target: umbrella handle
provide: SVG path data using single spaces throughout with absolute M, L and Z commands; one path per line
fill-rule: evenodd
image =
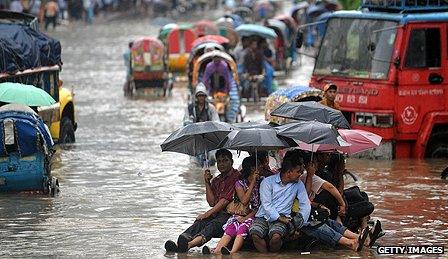
M 204 160 L 204 164 L 203 166 L 204 170 L 209 169 L 208 157 L 206 156 L 208 156 L 208 152 L 206 150 L 204 153 L 205 158 Z

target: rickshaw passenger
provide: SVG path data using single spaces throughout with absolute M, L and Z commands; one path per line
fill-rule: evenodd
M 240 174 L 237 170 L 233 168 L 233 163 L 232 154 L 229 150 L 221 149 L 216 152 L 217 166 L 220 174 L 214 178 L 208 169 L 204 171 L 204 180 L 206 188 L 206 198 L 207 202 L 211 208 L 204 213 L 198 215 L 194 223 L 179 236 L 176 242 L 169 240 L 165 243 L 165 248 L 167 252 L 187 253 L 190 248 L 203 245 L 209 241 L 212 237 L 219 237 L 223 235 L 224 231 L 222 227 L 226 223 L 230 216 L 225 210 L 227 205 L 232 201 L 235 189 L 235 183 L 239 180 Z
M 205 87 L 201 82 L 196 86 L 195 97 L 195 102 L 189 104 L 185 112 L 184 119 L 184 125 L 192 123 L 208 121 L 220 121 L 219 116 L 214 106 L 207 101 L 207 91 Z
M 247 73 L 250 76 L 259 75 L 263 75 L 265 76 L 262 84 L 268 95 L 272 92 L 272 87 L 273 73 L 274 71 L 271 65 L 266 60 L 262 51 L 258 48 L 258 44 L 256 40 L 253 40 L 250 44 L 243 58 L 242 66 L 242 70 L 243 74 Z

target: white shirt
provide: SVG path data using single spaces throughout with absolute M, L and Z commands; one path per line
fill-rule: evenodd
M 322 190 L 322 186 L 326 181 L 318 176 L 317 175 L 313 175 L 312 182 L 311 193 L 308 195 L 310 200 L 313 201 L 316 195 L 318 195 Z M 306 185 L 307 172 L 304 172 L 300 178 L 301 181 Z

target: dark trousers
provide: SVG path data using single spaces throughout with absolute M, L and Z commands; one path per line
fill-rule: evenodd
M 53 26 L 53 28 L 54 30 L 56 26 L 56 22 L 57 16 L 45 16 L 45 30 L 47 31 L 50 24 L 54 25 Z
M 198 236 L 203 236 L 203 244 L 209 241 L 212 237 L 220 238 L 224 233 L 223 226 L 227 221 L 230 216 L 231 215 L 225 212 L 219 212 L 216 216 L 207 218 L 207 219 L 195 221 L 188 229 L 184 231 L 181 235 L 185 236 L 188 240 L 192 240 L 194 238 Z

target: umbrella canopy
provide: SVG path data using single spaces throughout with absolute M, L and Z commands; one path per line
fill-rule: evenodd
M 200 37 L 193 41 L 192 46 L 196 46 L 202 43 L 211 43 L 224 44 L 229 43 L 229 39 L 228 39 L 225 37 L 218 35 L 205 35 L 207 36 Z
M 240 129 L 249 129 L 254 128 L 271 129 L 275 129 L 271 125 L 266 123 L 266 121 L 258 122 L 252 122 L 248 121 L 250 122 L 243 122 L 232 124 L 236 127 Z
M 221 45 L 217 43 L 211 42 L 204 42 L 206 43 L 201 43 L 197 45 L 192 45 L 193 47 L 190 53 L 195 56 L 197 52 L 200 56 L 201 55 L 203 54 L 205 49 L 209 48 L 211 49 L 224 51 L 224 47 Z M 203 53 L 200 53 L 201 52 Z
M 382 137 L 376 134 L 366 131 L 362 130 L 350 129 L 351 130 L 345 129 L 339 129 L 338 131 L 341 136 L 346 142 L 350 144 L 350 146 L 343 147 L 339 147 L 338 150 L 344 153 L 353 154 L 357 153 L 378 147 L 381 143 Z
M 214 23 L 213 21 L 207 20 L 200 20 L 194 24 L 194 28 L 197 35 L 209 35 L 218 34 L 218 29 Z
M 309 17 L 313 18 L 318 16 L 321 15 L 321 14 L 329 11 L 325 6 L 326 5 L 320 4 L 313 4 L 308 7 L 306 12 Z
M 339 129 L 338 131 L 341 136 L 350 146 L 342 146 L 323 144 L 317 144 L 313 145 L 302 142 L 298 142 L 298 148 L 304 150 L 315 152 L 317 151 L 322 152 L 335 152 L 335 151 L 343 153 L 350 155 L 365 151 L 371 149 L 378 147 L 381 143 L 382 137 L 373 133 L 367 131 L 361 130 L 355 130 Z
M 278 107 L 270 113 L 271 116 L 275 116 L 292 119 L 299 120 L 308 120 L 306 121 L 316 120 L 320 122 L 327 123 L 331 124 L 339 128 L 349 129 L 350 125 L 343 115 L 341 111 L 328 107 L 317 102 L 311 101 L 305 102 L 292 102 L 284 103 Z
M 295 5 L 291 8 L 290 13 L 292 14 L 302 9 L 308 8 L 309 4 L 307 1 L 303 1 Z
M 300 146 L 300 142 L 303 142 L 307 144 L 325 144 L 333 146 L 347 146 L 351 145 L 344 141 L 334 126 L 316 121 L 299 121 L 275 127 L 279 135 L 291 138 L 295 140 Z
M 14 103 L 12 104 L 7 104 L 0 107 L 0 112 L 7 111 L 18 111 L 30 113 L 36 115 L 38 114 L 32 109 L 28 106 L 21 104 Z
M 254 36 L 254 35 L 270 39 L 275 39 L 277 36 L 274 30 L 264 26 L 256 24 L 242 24 L 235 29 L 237 33 L 241 36 Z
M 276 130 L 272 129 L 256 128 L 252 128 L 250 129 L 244 129 L 231 131 L 227 136 L 221 143 L 218 147 L 223 148 L 252 152 L 264 150 L 273 150 L 277 149 L 288 148 L 296 145 L 292 140 L 284 137 L 278 136 Z
M 219 144 L 228 134 L 230 132 L 236 128 L 229 124 L 224 122 L 207 121 L 187 125 L 173 132 L 161 145 L 162 151 L 168 151 L 186 154 L 193 156 L 199 155 L 211 150 L 217 149 Z
M 48 94 L 48 93 L 41 89 L 32 85 L 28 85 L 17 83 L 6 82 L 0 84 L 0 102 L 11 103 L 16 103 L 25 105 L 30 106 L 48 106 L 53 104 L 57 102 Z
M 160 29 L 159 35 L 159 39 L 165 39 L 172 30 L 179 27 L 178 25 L 174 23 L 169 23 L 171 24 L 167 24 Z

